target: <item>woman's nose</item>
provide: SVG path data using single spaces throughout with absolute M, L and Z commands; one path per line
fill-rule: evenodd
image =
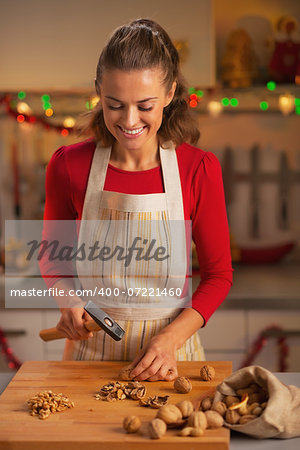
M 134 126 L 138 124 L 139 120 L 139 116 L 137 108 L 133 107 L 134 108 L 127 108 L 125 111 L 125 116 L 124 120 L 125 122 L 125 126 L 128 128 L 134 128 Z

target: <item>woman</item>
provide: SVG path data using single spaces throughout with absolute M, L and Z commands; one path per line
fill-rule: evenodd
M 147 297 L 147 304 L 141 309 L 132 307 L 144 298 L 126 296 L 123 309 L 121 299 L 117 309 L 112 307 L 108 312 L 125 331 L 125 337 L 117 343 L 101 331 L 93 335 L 84 328 L 86 314 L 82 308 L 61 308 L 61 319 L 56 327 L 68 337 L 64 359 L 133 360 L 131 376 L 138 380 L 173 380 L 177 375 L 176 360 L 202 360 L 204 356 L 198 331 L 225 298 L 231 286 L 232 276 L 228 229 L 220 165 L 216 157 L 193 146 L 199 138 L 199 132 L 189 112 L 186 100 L 187 92 L 179 67 L 178 54 L 167 33 L 153 20 L 139 19 L 117 29 L 100 55 L 95 83 L 100 100 L 93 114 L 90 126 L 94 138 L 81 143 L 61 148 L 54 153 L 47 170 L 45 220 L 62 219 L 68 220 L 81 219 L 79 242 L 91 243 L 91 235 L 101 240 L 117 236 L 121 245 L 128 246 L 127 237 L 123 233 L 125 228 L 134 224 L 141 229 L 141 225 L 157 223 L 170 230 L 170 224 L 192 220 L 192 236 L 196 245 L 202 280 L 192 298 L 192 308 L 153 308 L 156 298 Z M 141 275 L 151 283 L 159 278 L 160 286 L 179 287 L 185 290 L 179 273 L 186 275 L 187 264 L 185 235 L 180 227 L 178 235 L 165 241 L 170 259 L 153 261 Z M 77 262 L 78 274 L 82 287 L 94 285 L 129 286 L 137 273 L 125 271 L 123 262 L 103 274 L 103 263 L 97 259 L 89 269 L 85 262 Z M 63 278 L 55 283 L 56 287 L 67 290 L 73 286 L 72 279 Z M 90 232 L 86 225 L 98 220 L 98 228 Z M 51 268 L 42 263 L 42 274 L 51 273 Z M 103 228 L 106 222 L 114 224 L 114 232 Z M 109 297 L 103 305 L 108 306 L 119 299 Z M 182 265 L 177 272 L 178 261 Z

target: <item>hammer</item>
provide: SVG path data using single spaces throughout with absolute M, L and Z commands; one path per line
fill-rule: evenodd
M 117 341 L 121 340 L 125 333 L 125 331 L 106 313 L 101 309 L 94 303 L 92 301 L 88 301 L 84 308 L 85 311 L 91 316 L 93 320 L 84 322 L 84 325 L 88 331 L 98 331 L 102 329 L 108 334 L 115 340 Z M 63 334 L 55 328 L 41 330 L 39 334 L 42 340 L 49 341 L 66 338 Z

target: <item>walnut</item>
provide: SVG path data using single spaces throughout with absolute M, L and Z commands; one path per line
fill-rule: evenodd
M 193 427 L 190 433 L 190 436 L 195 437 L 203 436 L 204 433 L 203 429 L 198 427 L 194 427 L 194 429 Z
M 196 427 L 197 428 L 202 428 L 204 431 L 207 427 L 207 419 L 204 412 L 200 411 L 196 411 L 191 414 L 188 419 L 188 426 Z
M 123 423 L 123 427 L 127 432 L 128 433 L 134 433 L 138 431 L 141 425 L 141 423 L 140 419 L 136 416 L 128 416 L 124 418 Z
M 224 419 L 223 418 L 218 412 L 210 410 L 204 412 L 205 415 L 207 420 L 207 428 L 218 428 L 222 427 L 224 423 Z
M 148 428 L 149 433 L 151 438 L 154 439 L 158 439 L 162 437 L 166 432 L 167 428 L 167 426 L 165 422 L 159 418 L 155 418 L 149 423 Z
M 225 417 L 225 421 L 228 423 L 233 425 L 234 424 L 238 423 L 241 416 L 239 414 L 236 410 L 229 410 L 229 408 L 226 412 Z
M 182 414 L 182 417 L 188 417 L 193 413 L 194 409 L 192 402 L 187 400 L 184 400 L 176 404 L 176 405 L 180 410 Z
M 210 381 L 214 379 L 215 375 L 215 370 L 212 366 L 206 365 L 204 365 L 200 370 L 200 376 L 203 381 Z
M 144 406 L 149 407 L 156 409 L 158 409 L 162 406 L 166 405 L 168 402 L 169 397 L 168 395 L 164 396 L 158 396 L 156 395 L 152 397 L 148 397 L 147 399 L 140 399 L 139 402 L 140 406 Z
M 192 384 L 188 377 L 177 377 L 174 382 L 174 388 L 177 392 L 182 393 L 189 393 L 192 389 Z
M 223 400 L 224 400 L 224 401 L 228 408 L 229 407 L 233 404 L 239 402 L 239 398 L 236 396 L 228 395 L 230 396 L 225 396 Z
M 227 407 L 225 403 L 220 401 L 216 402 L 212 405 L 211 410 L 215 411 L 221 415 L 223 417 L 225 414 L 227 410 Z
M 164 421 L 166 424 L 170 424 L 178 422 L 182 419 L 182 414 L 180 409 L 175 405 L 170 404 L 172 405 L 167 405 L 163 406 L 158 410 L 157 415 L 156 417 Z
M 203 399 L 201 403 L 201 409 L 204 411 L 211 409 L 212 403 L 211 398 L 209 397 L 207 397 Z
M 259 406 L 257 407 L 252 410 L 252 414 L 256 416 L 260 416 L 262 413 L 263 409 Z
M 241 417 L 240 416 L 239 423 L 240 424 L 245 424 L 253 420 L 254 419 L 258 417 L 254 415 L 245 415 Z
M 191 432 L 193 429 L 193 427 L 186 427 L 184 428 L 178 432 L 178 435 L 181 436 L 189 436 Z
M 130 372 L 134 369 L 130 366 L 125 366 L 127 367 L 123 367 L 119 373 L 118 378 L 123 381 L 129 381 L 133 379 L 130 376 Z
M 255 402 L 255 403 L 250 404 L 252 405 L 248 405 L 248 414 L 252 414 L 252 411 L 257 407 L 261 407 L 261 405 L 259 403 Z

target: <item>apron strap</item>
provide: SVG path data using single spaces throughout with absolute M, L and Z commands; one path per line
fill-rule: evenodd
M 180 220 L 184 221 L 183 199 L 182 194 L 181 183 L 176 153 L 174 145 L 171 141 L 166 148 L 160 147 L 160 155 L 162 167 L 164 183 L 167 201 L 168 211 L 169 216 L 170 220 Z
M 93 157 L 85 196 L 83 209 L 82 214 L 82 220 L 86 220 L 97 219 L 97 217 L 100 205 L 101 197 L 105 181 L 107 169 L 110 157 L 111 151 L 111 147 L 102 148 L 98 144 L 95 150 Z

